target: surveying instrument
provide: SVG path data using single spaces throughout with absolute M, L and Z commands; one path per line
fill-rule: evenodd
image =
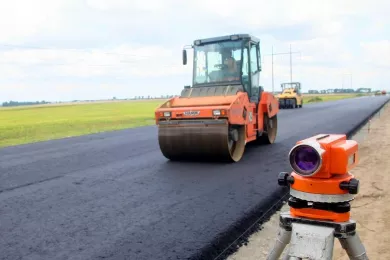
M 278 184 L 282 186 L 290 186 L 290 196 L 288 202 L 291 211 L 281 213 L 277 238 L 266 260 L 278 260 L 287 245 L 290 244 L 289 249 L 283 260 L 333 260 L 334 239 L 337 238 L 351 260 L 368 260 L 364 245 L 361 242 L 356 229 L 356 222 L 350 218 L 350 203 L 359 190 L 359 182 L 349 171 L 358 163 L 358 143 L 353 140 L 347 140 L 345 135 L 320 134 L 297 142 L 289 154 L 289 161 L 293 171 L 292 173 L 281 172 L 278 177 Z

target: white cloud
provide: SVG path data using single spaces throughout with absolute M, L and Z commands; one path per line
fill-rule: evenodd
M 270 54 L 273 45 L 275 52 L 287 52 L 291 43 L 293 51 L 301 51 L 301 55 L 293 54 L 293 79 L 302 80 L 304 90 L 311 88 L 317 89 L 342 86 L 342 74 L 353 73 L 353 86 L 372 85 L 375 89 L 390 80 L 387 72 L 390 67 L 389 41 L 382 41 L 388 34 L 390 25 L 387 12 L 390 8 L 390 2 L 383 0 L 368 3 L 349 0 L 341 1 L 332 0 L 324 1 L 299 0 L 293 1 L 248 1 L 244 4 L 234 0 L 201 0 L 186 2 L 175 0 L 128 1 L 124 0 L 88 0 L 83 2 L 75 0 L 39 1 L 16 0 L 3 3 L 0 14 L 0 69 L 3 73 L 0 79 L 0 101 L 21 95 L 21 99 L 41 99 L 36 97 L 50 92 L 50 98 L 63 98 L 65 94 L 72 98 L 102 95 L 125 96 L 154 94 L 162 90 L 170 94 L 179 92 L 183 85 L 191 83 L 191 65 L 181 66 L 181 47 L 197 38 L 240 32 L 252 33 L 261 39 L 261 48 L 263 55 Z M 280 88 L 280 83 L 289 80 L 289 55 L 275 56 L 274 72 L 276 89 Z M 263 56 L 263 72 L 260 80 L 268 91 L 271 87 L 271 56 Z M 25 44 L 25 48 L 12 48 L 12 44 Z M 134 81 L 139 85 L 152 87 L 129 87 Z M 29 48 L 29 44 L 43 48 Z M 57 46 L 50 50 L 45 46 Z
M 12 1 L 3 1 L 0 10 L 0 42 L 16 42 L 21 41 L 26 37 L 33 35 L 43 29 L 53 31 L 57 28 L 59 21 L 58 16 L 62 9 L 69 0 L 58 0 L 54 1 L 50 0 L 38 0 L 34 1 L 20 0 L 14 0 Z
M 345 46 L 341 38 L 331 37 L 325 38 L 315 38 L 310 40 L 296 41 L 292 42 L 293 46 L 296 46 L 302 53 L 300 54 L 307 58 L 302 59 L 303 64 L 315 65 L 315 63 L 341 63 L 352 62 L 353 58 L 347 46 Z M 309 59 L 306 57 L 310 57 Z
M 147 0 L 149 1 L 141 0 L 130 0 L 132 1 L 124 0 L 86 0 L 87 4 L 92 7 L 95 8 L 103 10 L 112 10 L 135 9 L 143 11 L 153 11 L 165 9 L 167 5 L 170 5 L 171 0 L 160 1 L 162 0 Z
M 200 9 L 204 10 L 211 15 L 216 15 L 227 19 L 227 23 L 230 19 L 234 23 L 242 23 L 256 29 L 266 29 L 270 27 L 287 26 L 304 23 L 309 23 L 313 26 L 320 25 L 317 29 L 321 29 L 325 32 L 340 32 L 342 25 L 333 19 L 343 16 L 353 14 L 359 12 L 355 2 L 349 1 L 323 1 L 301 0 L 290 1 L 286 0 L 278 1 L 248 1 L 247 4 L 234 0 L 219 0 L 215 1 L 203 0 L 198 0 L 193 4 Z
M 363 49 L 364 53 L 363 52 L 364 58 L 363 63 L 367 63 L 371 64 L 375 66 L 384 67 L 390 68 L 390 40 L 380 40 L 382 41 L 370 42 L 364 42 L 360 43 L 360 45 Z
M 155 77 L 188 72 L 189 67 L 185 67 L 181 66 L 179 52 L 175 53 L 158 45 L 145 46 L 139 45 L 122 45 L 112 49 L 80 51 L 76 50 L 33 49 L 25 50 L 13 50 L 0 53 L 1 66 L 7 67 L 9 71 L 12 66 L 20 70 L 24 70 L 26 74 L 33 76 L 34 72 L 30 71 L 32 66 L 36 65 L 36 67 L 59 76 L 78 77 L 111 76 L 122 77 L 120 76 Z M 24 77 L 27 75 L 20 73 L 5 74 L 5 78 Z

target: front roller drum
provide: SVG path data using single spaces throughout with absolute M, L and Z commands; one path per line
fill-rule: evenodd
M 165 157 L 171 160 L 200 160 L 223 161 L 237 162 L 241 159 L 245 149 L 245 126 L 230 125 L 227 120 L 222 119 L 220 120 L 180 120 L 160 122 L 158 132 L 159 143 L 161 151 Z

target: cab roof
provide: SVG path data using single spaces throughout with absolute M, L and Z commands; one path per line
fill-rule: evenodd
M 201 44 L 217 42 L 229 40 L 248 39 L 257 43 L 257 42 L 261 41 L 258 38 L 249 34 L 234 34 L 230 35 L 220 36 L 216 37 L 206 38 L 194 40 L 194 45 L 201 45 Z

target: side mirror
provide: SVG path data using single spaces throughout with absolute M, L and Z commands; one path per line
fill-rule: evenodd
M 187 63 L 187 53 L 185 49 L 183 49 L 182 55 L 183 65 L 186 65 Z

